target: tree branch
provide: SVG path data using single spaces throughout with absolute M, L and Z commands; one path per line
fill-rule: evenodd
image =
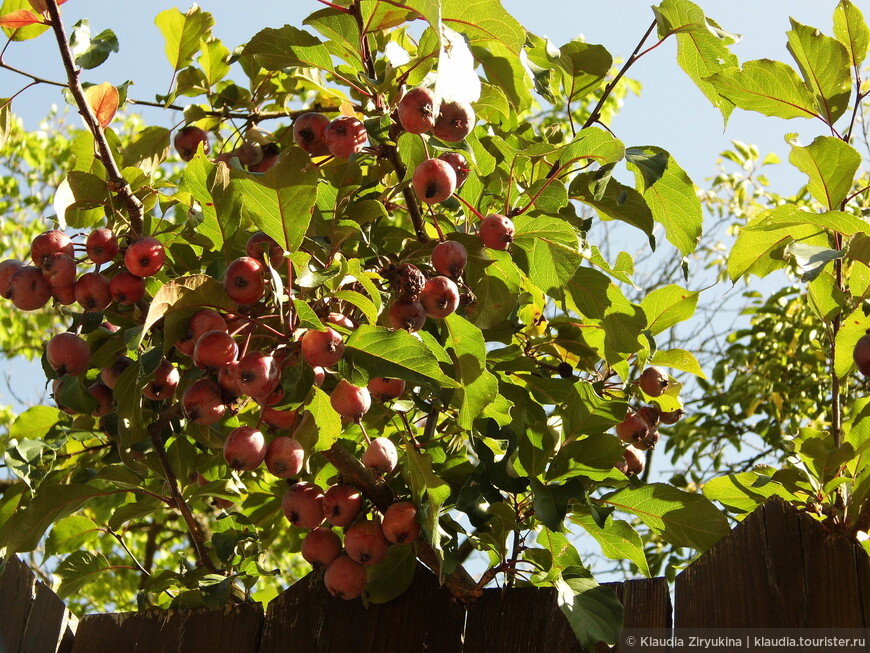
M 107 171 L 109 188 L 118 195 L 128 212 L 131 232 L 134 238 L 143 235 L 143 205 L 122 175 L 114 158 L 102 127 L 96 118 L 85 96 L 84 90 L 79 80 L 80 71 L 75 65 L 56 0 L 46 0 L 46 7 L 51 18 L 51 24 L 68 78 L 67 86 L 71 92 L 81 115 L 94 137 L 101 160 Z
M 176 507 L 180 512 L 186 524 L 194 546 L 199 563 L 213 573 L 218 573 L 217 569 L 210 558 L 205 546 L 205 537 L 189 506 L 181 494 L 177 477 L 167 455 L 162 434 L 163 430 L 172 420 L 182 416 L 182 404 L 178 402 L 170 408 L 160 413 L 159 418 L 148 426 L 148 432 L 162 468 Z

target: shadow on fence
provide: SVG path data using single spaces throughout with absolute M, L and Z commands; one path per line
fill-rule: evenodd
M 467 611 L 421 566 L 410 589 L 391 602 L 365 608 L 360 601 L 344 601 L 330 597 L 316 573 L 304 578 L 271 602 L 265 614 L 259 604 L 236 605 L 217 612 L 200 609 L 86 615 L 77 623 L 64 604 L 17 559 L 12 557 L 0 578 L 0 653 L 50 652 L 69 653 L 152 653 L 216 651 L 231 653 L 417 653 L 475 653 L 582 652 L 550 588 L 491 589 Z M 870 559 L 856 543 L 824 529 L 817 521 L 775 498 L 746 518 L 742 523 L 677 577 L 673 620 L 668 585 L 662 577 L 610 584 L 625 607 L 625 628 L 729 628 L 870 627 Z M 665 646 L 644 651 L 668 651 Z M 596 651 L 612 650 L 600 644 Z

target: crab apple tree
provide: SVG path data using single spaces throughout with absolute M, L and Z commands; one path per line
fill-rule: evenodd
M 8 309 L 53 315 L 58 333 L 45 338 L 45 366 L 55 404 L 22 414 L 15 431 L 44 433 L 45 453 L 15 467 L 33 490 L 0 507 L 0 546 L 12 553 L 34 549 L 44 533 L 60 579 L 71 582 L 74 569 L 119 575 L 130 595 L 146 605 L 223 604 L 239 591 L 265 595 L 298 578 L 308 562 L 323 568 L 326 587 L 338 597 L 381 603 L 405 590 L 418 563 L 440 574 L 455 598 L 472 603 L 493 578 L 550 586 L 577 600 L 583 591 L 572 574 L 580 555 L 566 535 L 582 527 L 602 543 L 619 539 L 621 557 L 645 572 L 649 568 L 640 533 L 609 511 L 635 516 L 652 491 L 665 493 L 654 536 L 674 546 L 706 549 L 727 531 L 727 521 L 710 501 L 669 486 L 646 485 L 637 461 L 660 440 L 657 425 L 645 421 L 644 401 L 656 399 L 656 414 L 683 414 L 677 373 L 696 370 L 691 352 L 663 350 L 668 328 L 691 317 L 683 288 L 668 286 L 648 302 L 636 294 L 630 267 L 597 246 L 596 234 L 615 225 L 670 242 L 659 250 L 678 264 L 690 256 L 700 233 L 702 213 L 692 182 L 665 148 L 625 143 L 609 124 L 627 93 L 605 48 L 571 40 L 556 57 L 553 44 L 528 32 L 495 0 L 482 0 L 470 9 L 459 3 L 414 3 L 384 15 L 360 0 L 313 1 L 305 27 L 267 27 L 230 49 L 212 31 L 213 17 L 199 7 L 161 12 L 155 22 L 173 56 L 164 71 L 172 83 L 150 126 L 92 104 L 79 81 L 95 58 L 73 58 L 59 30 L 45 31 L 68 70 L 67 93 L 86 126 L 67 128 L 70 145 L 49 185 L 60 190 L 50 204 L 34 194 L 41 214 L 56 216 L 0 264 L 0 291 Z M 589 593 L 600 626 L 594 630 L 566 604 L 565 611 L 587 649 L 595 636 L 615 641 L 622 610 L 612 591 Z M 676 29 L 669 23 L 688 0 L 669 0 L 657 8 L 660 39 L 715 39 L 705 21 Z M 494 561 L 480 586 L 461 563 L 466 547 L 478 548 Z M 89 538 L 86 521 L 106 518 L 114 538 Z M 670 526 L 669 512 L 705 525 L 690 535 Z M 388 553 L 412 542 L 413 554 L 396 564 Z M 73 526 L 82 532 L 75 551 L 62 542 Z M 59 509 L 50 499 L 66 492 L 73 498 Z M 149 561 L 144 572 L 123 556 Z M 386 581 L 392 563 L 405 567 Z

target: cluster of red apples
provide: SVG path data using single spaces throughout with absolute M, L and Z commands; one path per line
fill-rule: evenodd
M 660 438 L 658 424 L 669 425 L 675 424 L 685 413 L 680 409 L 664 412 L 654 405 L 647 405 L 628 412 L 623 421 L 616 425 L 616 433 L 620 440 L 627 444 L 623 451 L 623 460 L 615 467 L 629 476 L 638 475 L 643 471 L 646 463 L 645 451 L 654 449 Z M 637 385 L 647 397 L 656 398 L 662 396 L 667 390 L 669 382 L 667 373 L 659 367 L 651 366 L 644 369 L 637 381 Z

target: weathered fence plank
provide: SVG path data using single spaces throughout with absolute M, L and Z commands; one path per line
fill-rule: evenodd
M 4 653 L 69 653 L 72 646 L 76 620 L 59 597 L 43 583 L 37 580 L 31 570 L 14 555 L 8 561 L 0 578 L 0 650 Z
M 101 614 L 87 615 L 81 619 L 77 630 L 72 653 L 199 653 L 211 651 L 223 651 L 235 653 L 258 653 L 263 619 L 261 604 L 241 604 L 214 611 L 203 608 L 180 610 L 162 610 L 154 609 L 131 613 Z
M 870 594 L 867 583 L 870 578 L 870 558 L 845 536 L 828 530 L 817 521 L 778 498 L 774 497 L 745 518 L 736 528 L 677 576 L 675 590 L 675 619 L 677 628 L 833 628 L 864 628 L 870 625 Z
M 453 600 L 446 589 L 438 586 L 437 579 L 422 566 L 418 565 L 413 584 L 408 590 L 392 601 L 366 608 L 360 600 L 346 601 L 330 596 L 323 583 L 321 574 L 314 572 L 292 586 L 268 605 L 260 653 L 402 653 L 427 651 L 449 653 L 461 650 L 464 609 Z
M 513 588 L 508 591 L 496 589 L 486 590 L 481 600 L 469 609 L 466 628 L 464 653 L 525 653 L 538 650 L 556 653 L 579 653 L 583 651 L 557 603 L 556 590 L 552 588 Z M 625 628 L 668 628 L 671 624 L 671 608 L 667 582 L 662 578 L 604 584 L 613 589 L 625 608 Z

